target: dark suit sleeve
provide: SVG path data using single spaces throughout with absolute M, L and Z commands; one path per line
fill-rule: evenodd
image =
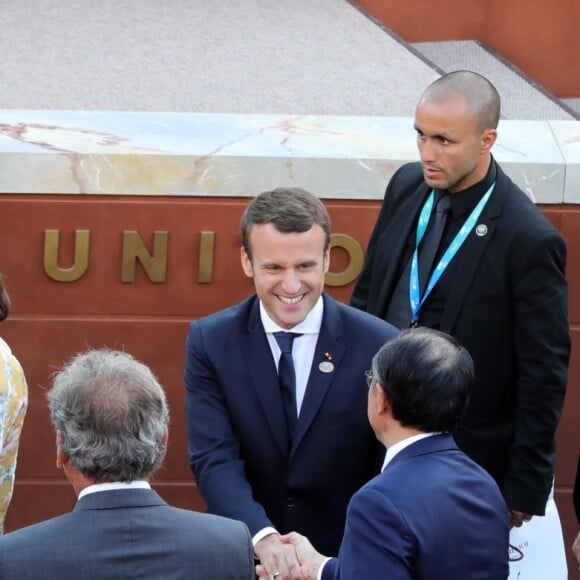
M 368 303 L 371 281 L 377 255 L 382 256 L 381 250 L 378 246 L 378 239 L 384 227 L 384 223 L 389 212 L 389 195 L 394 179 L 390 181 L 385 193 L 380 212 L 371 235 L 365 256 L 365 261 L 363 269 L 356 284 L 351 298 L 350 305 L 358 309 L 365 311 L 370 312 Z
M 217 372 L 205 351 L 199 323 L 193 322 L 186 343 L 186 366 L 185 370 L 186 404 L 190 465 L 201 493 L 207 505 L 209 512 L 243 521 L 248 527 L 252 535 L 265 527 L 272 526 L 262 506 L 253 499 L 251 487 L 246 478 L 238 440 L 235 433 L 230 413 L 225 402 Z
M 549 489 L 552 483 L 554 455 L 554 436 L 561 413 L 565 394 L 570 346 L 569 328 L 567 318 L 567 285 L 565 275 L 566 247 L 562 238 L 554 229 L 543 232 L 521 252 L 513 273 L 514 295 L 514 323 L 513 327 L 517 377 L 515 427 L 513 443 L 509 451 L 509 465 L 501 488 L 509 508 L 528 513 L 543 515 Z
M 378 316 L 382 317 L 387 296 L 382 295 L 383 277 L 389 264 L 394 267 L 393 260 L 399 260 L 401 256 L 385 240 L 385 233 L 389 240 L 393 241 L 394 232 L 388 232 L 389 228 L 396 229 L 397 235 L 406 237 L 405 228 L 411 225 L 419 208 L 419 203 L 427 189 L 424 183 L 421 167 L 419 163 L 408 163 L 399 168 L 392 177 L 387 187 L 379 215 L 376 222 L 367 248 L 363 270 L 354 289 L 351 299 L 351 306 Z M 399 218 L 395 224 L 393 215 Z M 400 213 L 403 206 L 406 206 L 402 214 Z M 418 193 L 418 197 L 413 196 Z
M 338 558 L 328 562 L 323 572 L 323 580 L 330 578 L 330 572 L 334 572 L 334 578 L 342 580 L 359 580 L 365 578 L 383 578 L 391 580 L 411 580 L 413 576 L 411 562 L 413 558 L 412 535 L 398 509 L 382 494 L 371 488 L 364 488 L 353 496 L 348 509 L 346 527 Z

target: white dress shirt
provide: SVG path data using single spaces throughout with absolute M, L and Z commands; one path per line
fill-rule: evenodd
M 283 331 L 301 334 L 301 336 L 295 338 L 293 342 L 292 355 L 295 369 L 296 383 L 296 394 L 297 412 L 299 416 L 304 397 L 314 357 L 315 350 L 322 322 L 324 306 L 323 299 L 319 298 L 304 320 L 290 329 L 284 329 L 277 325 L 269 316 L 260 300 L 260 315 L 276 367 L 278 367 L 281 351 L 274 335 L 275 332 Z M 270 527 L 266 527 L 256 533 L 252 539 L 254 547 L 262 538 L 271 533 L 278 533 L 277 529 Z

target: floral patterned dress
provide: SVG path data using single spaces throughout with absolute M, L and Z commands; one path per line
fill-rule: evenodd
M 5 516 L 12 497 L 20 435 L 28 403 L 28 392 L 26 380 L 21 365 L 13 355 L 9 346 L 0 337 L 0 534 L 3 533 Z

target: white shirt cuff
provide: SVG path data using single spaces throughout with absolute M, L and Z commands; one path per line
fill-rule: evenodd
M 267 527 L 262 529 L 258 532 L 252 537 L 252 543 L 255 549 L 256 544 L 262 539 L 266 536 L 273 533 L 278 534 L 280 533 L 274 528 L 272 527 Z
M 317 578 L 317 580 L 321 580 L 322 578 L 322 574 L 324 567 L 326 564 L 331 558 L 329 557 L 328 559 L 327 557 L 320 567 L 318 571 Z

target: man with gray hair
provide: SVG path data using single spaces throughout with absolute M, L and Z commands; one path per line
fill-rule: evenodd
M 57 449 L 56 466 L 63 470 L 79 499 L 74 511 L 4 536 L 0 543 L 0 578 L 21 580 L 37 578 L 82 578 L 86 580 L 112 578 L 249 580 L 253 579 L 253 550 L 249 533 L 244 524 L 226 518 L 169 507 L 150 486 L 149 480 L 163 462 L 167 446 L 169 413 L 164 391 L 148 367 L 122 352 L 95 349 L 76 356 L 55 376 L 53 387 L 48 394 L 51 418 L 56 431 Z

